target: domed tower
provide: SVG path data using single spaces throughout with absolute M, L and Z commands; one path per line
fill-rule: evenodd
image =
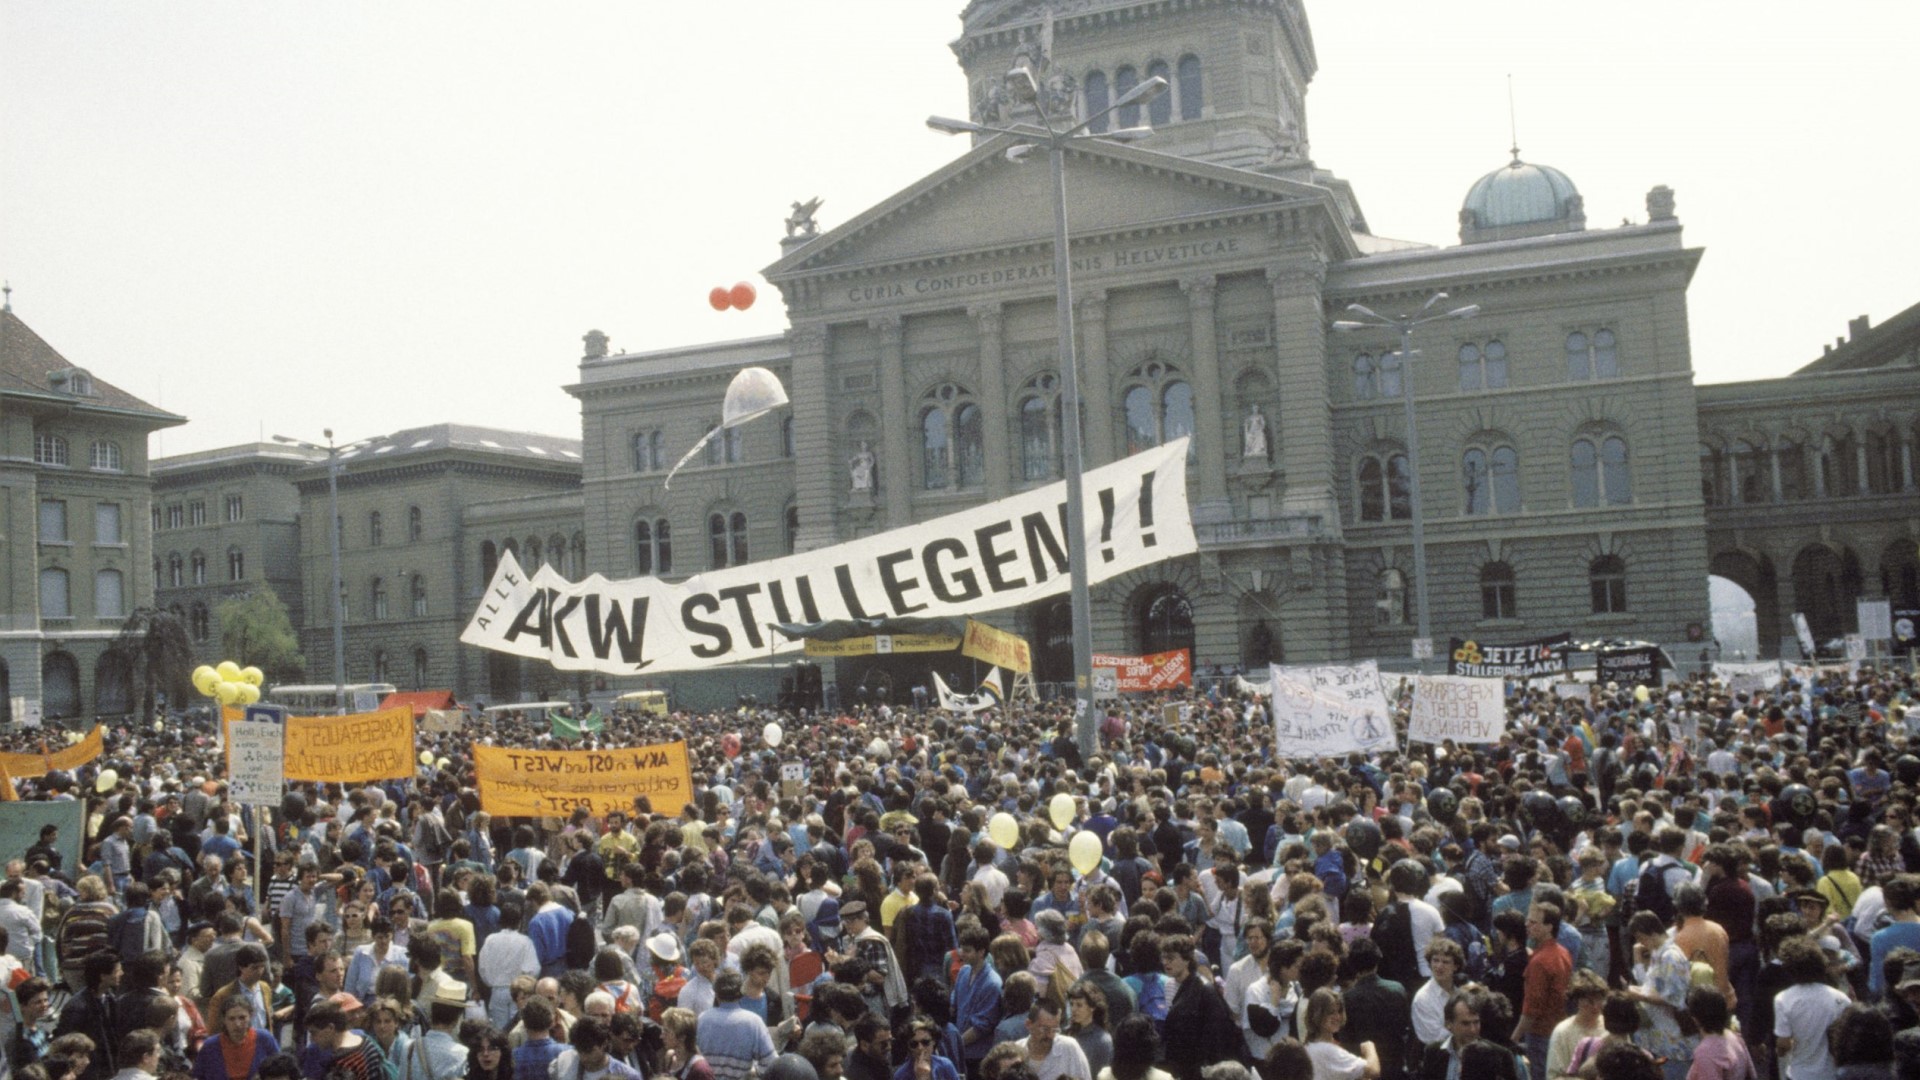
M 1477 179 L 1467 194 L 1459 214 L 1461 242 L 1469 244 L 1585 230 L 1584 202 L 1570 178 L 1553 167 L 1522 162 L 1517 146 L 1512 151 L 1512 162 Z
M 1149 105 L 1116 112 L 1095 130 L 1151 124 L 1156 134 L 1138 144 L 1162 152 L 1221 164 L 1312 180 L 1304 95 L 1318 65 L 1302 0 L 1192 0 L 1176 5 L 1160 0 L 970 0 L 962 14 L 963 34 L 952 46 L 967 77 L 973 118 L 984 123 L 1038 122 L 1030 107 L 1006 99 L 1005 76 L 1014 63 L 1027 63 L 1037 72 L 1052 116 L 1082 118 L 1098 113 L 1136 84 L 1156 75 L 1166 78 L 1170 91 Z

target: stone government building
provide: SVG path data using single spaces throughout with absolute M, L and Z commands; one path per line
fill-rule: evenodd
M 1049 100 L 1087 115 L 1154 74 L 1172 89 L 1117 124 L 1152 123 L 1155 134 L 1131 145 L 1080 144 L 1067 159 L 1084 429 L 1090 465 L 1191 433 L 1189 489 L 1201 552 L 1095 588 L 1095 647 L 1137 652 L 1190 644 L 1202 665 L 1407 656 L 1413 634 L 1410 507 L 1402 393 L 1416 396 L 1435 633 L 1503 641 L 1556 633 L 1653 639 L 1695 656 L 1708 623 L 1707 573 L 1724 574 L 1756 597 L 1763 653 L 1774 654 L 1803 610 L 1821 641 L 1853 629 L 1858 596 L 1920 607 L 1915 454 L 1920 437 L 1920 304 L 1877 326 L 1855 319 L 1846 338 L 1788 378 L 1695 386 L 1685 293 L 1704 252 L 1685 245 L 1674 192 L 1650 182 L 1642 221 L 1591 230 L 1573 180 L 1518 155 L 1465 187 L 1458 244 L 1431 246 L 1374 235 L 1352 185 L 1312 160 L 1305 98 L 1317 61 L 1300 0 L 1055 0 L 1050 55 L 1041 56 L 1043 5 L 1035 0 L 973 0 L 954 45 L 978 119 L 1018 123 L 1034 114 L 998 92 L 1016 56 L 1041 69 Z M 443 424 L 387 435 L 345 458 L 341 486 L 349 680 L 452 687 L 465 699 L 541 698 L 603 685 L 454 642 L 501 551 L 578 575 L 683 577 L 921 521 L 1060 478 L 1061 433 L 1048 170 L 987 139 L 885 201 L 824 232 L 799 213 L 766 276 L 786 301 L 790 330 L 775 337 L 621 354 L 591 331 L 570 391 L 582 405 L 580 441 Z M 154 462 L 151 534 L 145 504 L 129 518 L 135 574 L 152 558 L 159 602 L 185 611 L 255 582 L 281 591 L 298 617 L 311 678 L 324 682 L 332 666 L 325 465 L 261 444 Z M 665 491 L 664 472 L 716 420 L 728 379 L 744 365 L 770 367 L 789 389 L 792 407 L 718 440 Z M 38 679 L 59 627 L 36 613 L 17 539 L 10 539 L 8 660 L 15 695 Z M 1391 333 L 1331 333 L 1348 303 L 1406 313 L 1440 289 L 1483 315 L 1422 328 L 1408 368 Z M 28 432 L 55 420 L 21 414 L 9 389 L 0 395 L 15 513 L 35 501 L 32 484 L 71 482 L 74 468 L 27 462 Z M 1043 682 L 1070 677 L 1065 597 L 989 618 L 1034 640 Z M 695 704 L 773 691 L 781 665 L 658 679 Z M 873 485 L 856 490 L 848 464 L 870 453 Z M 228 493 L 259 513 L 227 521 Z M 219 628 L 192 622 L 211 659 Z M 46 362 L 14 375 L 47 388 Z M 232 547 L 242 551 L 242 578 L 225 576 Z M 43 542 L 38 567 L 68 556 Z

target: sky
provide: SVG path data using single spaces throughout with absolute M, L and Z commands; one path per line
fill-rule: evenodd
M 965 89 L 951 50 L 964 0 L 735 0 L 729 4 L 332 1 L 328 3 L 0 1 L 0 265 L 16 313 L 75 364 L 191 421 L 154 439 L 155 456 L 330 429 L 343 441 L 446 420 L 577 437 L 580 336 L 595 327 L 632 352 L 782 331 L 781 303 L 757 272 L 775 260 L 790 202 L 821 196 L 820 226 L 830 229 L 964 152 L 967 143 L 925 129 L 928 114 L 966 115 Z M 1694 368 L 1701 383 L 1783 375 L 1813 359 L 1861 313 L 1880 321 L 1920 300 L 1920 215 L 1914 197 L 1920 147 L 1910 136 L 1912 42 L 1920 39 L 1920 3 L 1838 0 L 1823 4 L 1307 0 L 1320 69 L 1306 103 L 1313 159 L 1351 182 L 1376 233 L 1440 245 L 1457 243 L 1457 208 L 1471 182 L 1509 158 L 1508 76 L 1522 157 L 1565 170 L 1583 192 L 1589 228 L 1645 218 L 1646 190 L 1671 185 L 1688 245 L 1707 249 L 1689 293 Z M 744 280 L 761 291 L 751 311 L 712 312 L 708 289 Z

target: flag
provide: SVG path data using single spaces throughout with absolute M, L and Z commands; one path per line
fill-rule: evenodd
M 975 697 L 993 706 L 1001 705 L 1005 697 L 1001 684 L 999 667 L 994 667 L 982 681 L 976 691 Z
M 604 728 L 604 717 L 596 710 L 591 712 L 582 720 L 577 720 L 570 715 L 557 712 L 552 715 L 550 721 L 552 735 L 557 738 L 572 740 L 581 738 L 583 733 L 600 733 Z
M 950 712 L 969 714 L 993 707 L 1000 701 L 998 681 L 990 676 L 992 683 L 990 697 L 988 684 L 983 683 L 981 691 L 971 695 L 959 695 L 954 693 L 937 672 L 933 672 L 932 677 L 941 708 Z

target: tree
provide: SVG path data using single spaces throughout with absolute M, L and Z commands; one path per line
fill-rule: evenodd
M 151 607 L 142 607 L 135 610 L 122 625 L 111 650 L 125 657 L 129 668 L 129 681 L 141 687 L 142 716 L 151 717 L 156 709 L 156 692 L 164 690 L 171 702 L 184 703 L 191 688 L 191 672 L 194 665 L 191 640 L 184 622 L 172 611 Z
M 243 666 L 257 666 L 262 669 L 268 685 L 300 681 L 305 676 L 306 662 L 299 650 L 299 641 L 287 608 L 278 595 L 269 589 L 258 589 L 242 595 L 222 600 L 215 605 L 214 616 L 219 623 L 223 657 Z

